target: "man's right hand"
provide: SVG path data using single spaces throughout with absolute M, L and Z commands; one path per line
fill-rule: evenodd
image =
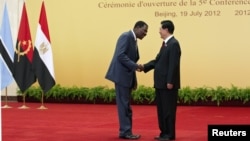
M 144 66 L 142 64 L 138 64 L 137 70 L 136 71 L 140 72 L 144 70 Z

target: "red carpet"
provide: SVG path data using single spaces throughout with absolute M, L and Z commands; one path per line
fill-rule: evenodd
M 26 106 L 31 107 L 28 109 L 17 109 L 23 104 L 16 102 L 9 102 L 10 109 L 2 109 L 2 141 L 36 141 L 40 140 L 45 141 L 118 141 L 118 126 L 116 105 L 106 105 L 84 104 L 55 104 L 49 103 L 44 105 L 49 109 L 43 110 L 36 109 L 41 105 L 38 103 L 26 103 Z M 246 107 L 211 107 L 179 106 L 177 112 L 177 130 L 176 141 L 207 141 L 207 124 L 250 124 L 250 108 Z M 159 134 L 156 117 L 156 106 L 149 106 L 133 105 L 133 132 L 142 135 L 140 141 L 154 141 L 153 137 Z

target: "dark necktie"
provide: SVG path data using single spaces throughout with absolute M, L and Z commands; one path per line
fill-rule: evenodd
M 136 58 L 138 58 L 139 57 L 138 48 L 137 40 L 135 41 L 136 45 Z
M 163 48 L 165 46 L 165 42 L 163 40 L 162 45 Z
M 137 40 L 135 41 L 136 43 L 136 51 L 138 48 Z

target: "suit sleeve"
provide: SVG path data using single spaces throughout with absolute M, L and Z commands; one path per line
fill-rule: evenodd
M 151 70 L 154 69 L 155 65 L 155 60 L 153 60 L 145 64 L 144 65 L 144 70 L 142 70 L 146 73 Z
M 176 74 L 174 73 L 178 72 L 178 68 L 180 60 L 180 46 L 178 42 L 175 42 L 172 47 L 171 50 L 169 58 L 169 67 L 168 71 L 167 75 L 168 73 L 167 79 L 168 77 L 167 82 L 173 84 L 173 82 L 175 78 Z
M 149 63 L 144 64 L 144 72 L 146 73 L 151 70 L 155 68 L 155 65 L 159 57 L 159 55 L 158 53 L 155 59 L 148 62 Z

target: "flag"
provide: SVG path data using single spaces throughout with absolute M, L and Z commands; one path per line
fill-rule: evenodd
M 52 50 L 49 32 L 47 21 L 46 12 L 44 2 L 42 2 L 40 17 L 37 29 L 35 44 L 34 54 L 33 65 L 34 71 L 38 80 L 38 82 L 44 93 L 45 93 L 52 88 L 55 84 L 55 79 L 54 70 L 53 59 Z
M 1 54 L 0 55 L 0 75 L 1 83 L 0 81 L 1 90 L 5 88 L 12 83 L 13 79 L 12 74 L 6 65 Z
M 7 6 L 5 3 L 3 15 L 2 22 L 0 30 L 0 56 L 1 78 L 0 84 L 1 86 L 1 90 L 11 84 L 13 81 L 14 80 L 12 75 L 13 67 L 14 52 L 12 36 L 11 31 L 8 13 Z
M 17 39 L 15 52 L 14 57 L 14 65 L 13 76 L 21 92 L 25 92 L 36 80 L 35 74 L 34 73 L 32 69 L 33 52 L 34 50 L 32 43 L 32 41 L 29 26 L 28 19 L 25 2 L 24 1 L 22 12 L 21 19 L 19 27 L 18 35 Z

